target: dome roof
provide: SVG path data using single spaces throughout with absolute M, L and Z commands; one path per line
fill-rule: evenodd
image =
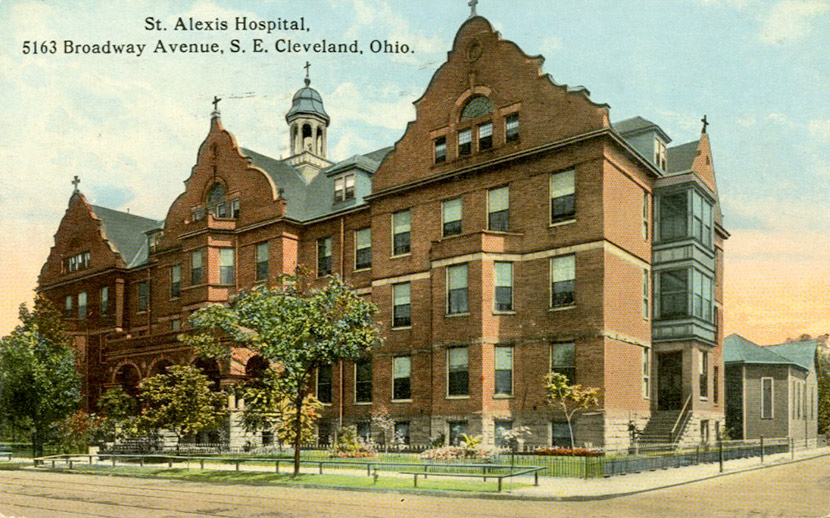
M 302 115 L 314 115 L 323 118 L 327 124 L 331 121 L 323 106 L 323 102 L 319 92 L 309 86 L 311 82 L 306 78 L 306 86 L 298 90 L 293 97 L 292 103 L 292 107 L 286 115 L 286 119 L 289 123 L 295 116 Z

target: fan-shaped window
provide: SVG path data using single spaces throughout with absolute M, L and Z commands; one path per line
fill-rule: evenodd
M 493 108 L 492 103 L 487 97 L 481 96 L 476 96 L 469 100 L 462 111 L 461 116 L 461 120 L 471 119 L 492 113 Z
M 225 195 L 224 187 L 221 184 L 217 183 L 211 187 L 207 199 L 207 204 L 210 206 L 222 202 Z

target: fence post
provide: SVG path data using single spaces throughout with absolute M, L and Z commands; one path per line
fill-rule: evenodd
M 723 451 L 723 442 L 724 441 L 720 440 L 718 441 L 719 447 L 719 468 L 720 472 L 723 472 L 723 464 L 724 460 Z
M 762 434 L 760 437 L 760 458 L 762 464 L 764 461 L 764 438 Z

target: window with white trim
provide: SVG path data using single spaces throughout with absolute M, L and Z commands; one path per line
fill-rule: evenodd
M 510 229 L 509 216 L 509 186 L 498 187 L 488 191 L 488 229 L 496 231 L 507 231 Z
M 354 199 L 355 195 L 355 174 L 348 174 L 335 178 L 334 183 L 334 201 L 339 202 Z
M 441 136 L 434 140 L 434 163 L 441 163 L 446 161 L 447 142 L 445 136 Z
M 80 292 L 78 295 L 78 319 L 85 319 L 87 316 L 87 292 Z
M 140 312 L 147 311 L 149 302 L 149 286 L 148 281 L 142 281 L 137 284 L 137 311 Z
M 642 219 L 642 235 L 643 239 L 648 239 L 649 235 L 649 224 L 650 216 L 649 218 L 650 210 L 649 212 L 650 202 L 649 194 L 646 190 L 643 194 Z
M 650 289 L 649 284 L 650 274 L 648 270 L 644 268 L 642 272 L 642 313 L 643 319 L 648 319 L 650 314 L 649 305 L 649 301 Z
M 447 313 L 451 315 L 454 314 L 463 314 L 468 313 L 468 264 L 461 264 L 447 267 Z
M 551 199 L 550 204 L 551 224 L 574 219 L 575 215 L 575 170 L 570 170 L 551 174 L 550 181 L 550 195 Z
M 458 131 L 458 157 L 466 156 L 470 155 L 472 151 L 472 129 L 470 128 Z
M 550 263 L 551 291 L 551 308 L 567 307 L 575 304 L 575 256 L 574 254 L 552 258 Z
M 494 262 L 494 263 L 494 272 L 495 276 L 494 283 L 494 310 L 497 312 L 506 312 L 513 311 L 513 262 Z
M 355 231 L 355 270 L 371 269 L 371 227 Z
M 496 346 L 494 350 L 495 358 L 495 396 L 509 396 L 513 395 L 513 347 Z
M 332 236 L 317 239 L 317 276 L 322 277 L 331 274 L 332 270 Z
M 707 351 L 699 351 L 698 357 L 699 359 L 699 388 L 700 398 L 704 399 L 708 397 L 708 364 L 709 364 Z
M 109 291 L 108 286 L 104 286 L 100 288 L 100 294 L 99 298 L 100 302 L 100 315 L 103 316 L 107 314 L 108 310 L 109 300 L 109 295 L 108 297 Z
M 269 258 L 270 254 L 269 247 L 269 241 L 257 243 L 255 251 L 256 276 L 255 281 L 267 281 L 269 274 Z
M 667 166 L 667 152 L 666 145 L 659 139 L 655 139 L 654 144 L 654 164 L 662 170 L 666 172 Z
M 235 268 L 234 249 L 232 248 L 226 247 L 219 249 L 219 272 L 220 284 L 225 285 L 234 285 L 235 281 Z
M 456 396 L 465 396 L 469 395 L 469 391 L 468 384 L 469 380 L 468 363 L 468 351 L 467 347 L 456 347 L 447 349 L 447 374 L 448 384 L 447 395 L 451 397 Z
M 482 151 L 490 149 L 493 147 L 493 126 L 492 122 L 489 122 L 478 125 L 478 147 L 479 151 Z
M 551 372 L 555 372 L 566 376 L 572 385 L 575 381 L 575 343 L 571 342 L 565 342 L 561 343 L 553 343 L 551 346 Z
M 393 359 L 393 400 L 409 400 L 412 398 L 411 391 L 411 358 L 408 356 L 400 356 Z
M 393 284 L 393 328 L 406 327 L 411 325 L 411 283 Z
M 181 265 L 177 264 L 172 266 L 170 270 L 170 298 L 173 299 L 179 298 L 181 295 Z
M 73 299 L 75 298 L 71 295 L 67 295 L 65 298 L 64 316 L 68 318 L 73 316 L 73 308 L 74 304 Z
M 203 262 L 203 251 L 200 249 L 191 252 L 191 285 L 193 286 L 198 285 L 203 283 L 203 270 L 202 266 Z
M 642 398 L 650 398 L 650 356 L 651 352 L 649 348 L 643 346 L 642 351 Z
M 393 249 L 393 256 L 404 255 L 410 253 L 411 221 L 411 214 L 410 210 L 398 211 L 392 215 Z
M 506 142 L 513 142 L 519 140 L 519 117 L 518 113 L 514 113 L 505 117 L 505 138 Z
M 358 360 L 355 364 L 355 401 L 358 403 L 370 403 L 372 400 L 372 359 L 369 358 Z
M 447 237 L 462 234 L 462 202 L 461 198 L 455 198 L 450 200 L 446 200 L 442 202 L 442 229 L 443 237 Z

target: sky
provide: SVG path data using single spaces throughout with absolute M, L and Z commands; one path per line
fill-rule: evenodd
M 71 178 L 80 176 L 80 189 L 92 203 L 161 220 L 182 188 L 208 130 L 213 95 L 219 95 L 223 122 L 241 145 L 278 158 L 289 154 L 285 116 L 293 94 L 303 83 L 305 61 L 309 61 L 312 86 L 320 92 L 332 121 L 329 130 L 329 158 L 341 159 L 395 143 L 415 114 L 412 102 L 421 96 L 436 68 L 445 60 L 456 32 L 470 13 L 466 0 L 318 0 L 133 2 L 0 0 L 0 180 L 0 227 L 5 235 L 0 270 L 7 273 L 0 288 L 0 336 L 16 325 L 18 304 L 29 301 L 72 191 Z M 830 88 L 830 0 L 603 0 L 581 1 L 480 0 L 478 9 L 506 39 L 516 42 L 527 54 L 545 56 L 544 70 L 558 83 L 588 87 L 594 101 L 610 105 L 612 122 L 639 115 L 660 125 L 678 145 L 699 138 L 701 116 L 707 114 L 725 226 L 731 234 L 725 253 L 725 332 L 736 332 L 759 343 L 776 343 L 792 336 L 830 332 Z M 357 41 L 364 54 L 277 53 L 278 39 L 300 43 Z M 307 31 L 236 30 L 236 17 L 263 21 L 304 20 Z M 69 53 L 67 47 L 108 43 L 145 45 L 142 55 Z M 158 43 L 217 43 L 223 54 L 189 54 L 155 51 Z M 178 19 L 199 21 L 228 22 L 227 30 L 175 30 Z M 409 47 L 406 53 L 372 53 L 370 44 L 375 40 Z M 270 52 L 253 53 L 255 37 Z M 230 52 L 234 38 L 247 52 Z

